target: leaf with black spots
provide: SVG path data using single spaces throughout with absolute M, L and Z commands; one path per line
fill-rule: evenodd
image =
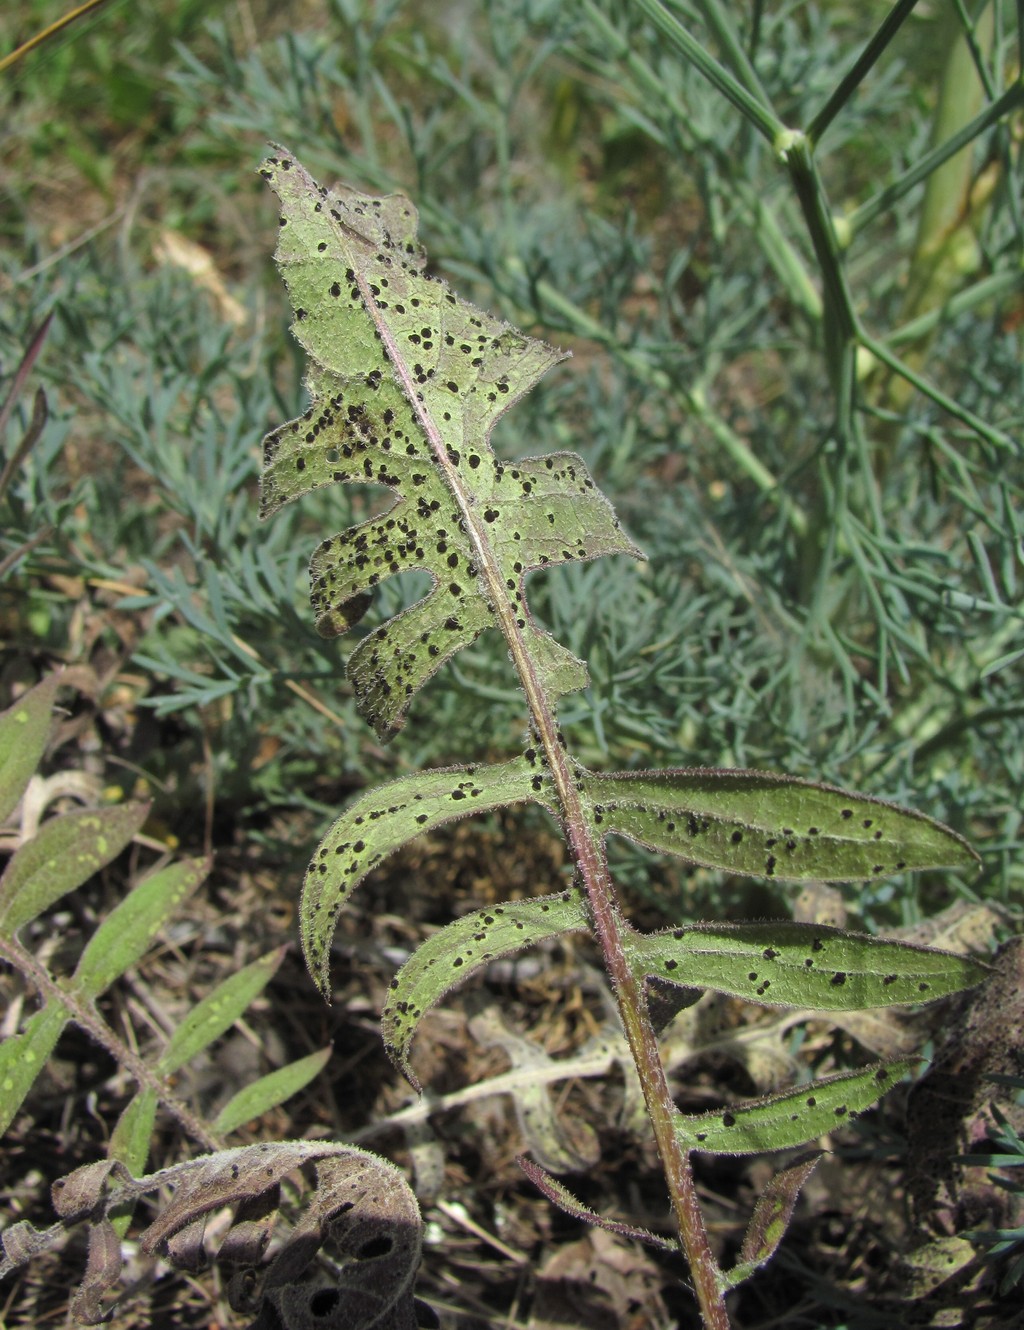
M 505 763 L 430 770 L 404 776 L 357 799 L 325 834 L 307 871 L 300 910 L 300 933 L 307 966 L 325 997 L 329 992 L 330 946 L 340 912 L 356 887 L 383 859 L 420 834 L 470 815 L 530 799 L 551 806 L 550 781 L 535 753 Z
M 586 785 L 593 821 L 599 832 L 619 834 L 646 847 L 675 854 L 694 864 L 740 874 L 790 880 L 860 880 L 934 867 L 974 867 L 980 859 L 966 841 L 946 826 L 917 812 L 823 784 L 759 771 L 696 768 L 587 776 Z
M 535 624 L 526 606 L 524 579 L 528 571 L 617 552 L 640 557 L 578 455 L 562 452 L 512 463 L 499 460 L 488 445 L 492 426 L 564 355 L 470 305 L 425 271 L 425 257 L 416 240 L 417 214 L 411 203 L 398 195 L 375 199 L 348 189 L 325 190 L 282 148 L 260 168 L 282 203 L 277 259 L 295 310 L 294 334 L 310 356 L 308 412 L 266 436 L 261 492 L 263 516 L 318 487 L 335 483 L 376 484 L 391 490 L 396 500 L 384 513 L 322 542 L 311 562 L 312 598 L 320 631 L 332 636 L 349 630 L 366 611 L 374 588 L 385 578 L 416 568 L 430 573 L 434 585 L 422 600 L 372 631 L 355 650 L 347 668 L 360 709 L 382 738 L 398 729 L 413 696 L 449 658 L 492 625 L 518 646 L 552 700 L 587 686 L 586 666 Z

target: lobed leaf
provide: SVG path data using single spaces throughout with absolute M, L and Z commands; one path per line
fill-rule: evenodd
M 872 1065 L 865 1069 L 818 1080 L 797 1089 L 698 1115 L 686 1116 L 681 1114 L 675 1119 L 679 1136 L 686 1149 L 715 1154 L 743 1154 L 764 1152 L 804 1145 L 835 1129 L 871 1106 L 897 1083 L 910 1066 L 909 1060 Z
M 294 333 L 310 356 L 310 411 L 267 436 L 260 497 L 263 516 L 319 486 L 338 482 L 382 485 L 397 496 L 388 511 L 321 544 L 310 566 L 318 630 L 328 636 L 346 632 L 364 615 L 381 580 L 414 568 L 430 573 L 434 585 L 422 600 L 367 635 L 352 655 L 348 670 L 359 708 L 383 738 L 396 731 L 413 696 L 447 659 L 493 624 L 521 638 L 551 699 L 587 686 L 586 666 L 534 624 L 525 606 L 524 577 L 531 570 L 617 552 L 642 557 L 625 535 L 580 458 L 568 452 L 506 464 L 495 457 L 487 441 L 496 420 L 564 356 L 456 297 L 443 282 L 425 274 L 425 256 L 416 241 L 417 214 L 400 195 L 374 199 L 344 188 L 331 192 L 319 186 L 289 154 L 280 148 L 260 168 L 283 206 L 276 257 L 295 309 Z
M 980 860 L 968 843 L 951 829 L 917 812 L 823 784 L 757 771 L 700 768 L 588 776 L 585 785 L 595 823 L 602 832 L 622 835 L 646 847 L 675 854 L 694 864 L 741 874 L 793 880 L 861 880 L 908 870 L 942 867 L 974 867 Z
M 526 946 L 564 933 L 588 930 L 589 922 L 585 900 L 579 891 L 572 889 L 559 895 L 518 901 L 473 912 L 442 928 L 421 944 L 391 982 L 382 1013 L 382 1029 L 385 1046 L 391 1060 L 418 1091 L 420 1086 L 408 1065 L 408 1053 L 421 1018 L 449 991 L 494 959 L 520 951 Z
M 989 968 L 968 957 L 820 925 L 775 921 L 762 923 L 700 924 L 644 935 L 630 932 L 625 939 L 627 955 L 638 980 L 648 976 L 730 994 L 765 1005 L 812 1007 L 823 1010 L 851 1010 L 928 1001 L 982 982 Z
M 329 995 L 329 955 L 337 918 L 353 890 L 384 858 L 418 835 L 462 817 L 530 799 L 551 806 L 551 785 L 535 751 L 529 750 L 523 757 L 501 764 L 460 767 L 412 773 L 360 797 L 337 820 L 320 843 L 306 875 L 300 909 L 300 934 L 307 965 L 322 994 Z
M 0 881 L 0 929 L 11 935 L 113 860 L 141 828 L 149 811 L 149 803 L 133 802 L 100 809 L 75 811 L 52 817 L 40 826 L 35 836 L 21 845 L 8 863 Z
M 25 694 L 0 716 L 0 823 L 14 811 L 42 757 L 50 730 L 53 703 L 60 680 L 60 675 L 51 675 Z

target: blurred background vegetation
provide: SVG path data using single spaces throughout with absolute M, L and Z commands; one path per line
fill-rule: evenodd
M 592 687 L 563 708 L 575 752 L 592 766 L 744 765 L 818 776 L 912 803 L 970 835 L 986 859 L 980 883 L 886 883 L 860 902 L 869 924 L 914 918 L 921 892 L 977 892 L 1009 904 L 1019 886 L 1024 707 L 1021 701 L 1021 284 L 1020 118 L 1004 114 L 961 155 L 940 187 L 883 194 L 926 154 L 941 113 L 951 133 L 1020 78 L 1009 13 L 976 34 L 988 86 L 969 67 L 942 81 L 960 26 L 942 5 L 912 16 L 866 82 L 840 108 L 817 157 L 836 218 L 852 300 L 863 323 L 996 434 L 987 439 L 861 355 L 854 443 L 840 436 L 813 255 L 787 178 L 769 144 L 632 7 L 588 0 L 393 1 L 113 0 L 4 72 L 0 358 L 8 376 L 44 315 L 56 314 L 35 374 L 50 398 L 50 421 L 5 498 L 2 556 L 38 540 L 5 570 L 0 609 L 8 685 L 52 660 L 101 663 L 114 752 L 160 794 L 160 814 L 183 840 L 194 836 L 197 806 L 264 836 L 281 810 L 304 808 L 323 821 L 345 792 L 400 769 L 514 749 L 524 718 L 500 644 L 483 639 L 435 681 L 386 753 L 354 714 L 341 671 L 349 644 L 318 641 L 306 603 L 305 566 L 313 544 L 385 498 L 372 488 L 317 496 L 259 527 L 255 501 L 261 436 L 303 407 L 302 365 L 272 262 L 275 207 L 253 172 L 268 138 L 287 144 L 319 178 L 411 195 L 433 266 L 473 299 L 575 354 L 498 427 L 497 448 L 513 455 L 570 446 L 582 454 L 650 561 L 608 560 L 531 579 L 534 612 L 591 665 Z M 732 13 L 744 57 L 785 123 L 802 126 L 830 95 L 886 6 L 777 3 Z M 31 0 L 0 17 L 0 44 L 8 51 L 61 13 L 54 0 Z M 718 5 L 671 4 L 716 49 Z M 381 589 L 378 616 L 423 592 L 412 577 Z M 630 851 L 620 866 L 634 888 L 650 880 L 644 858 Z
M 387 501 L 374 487 L 320 491 L 260 526 L 256 500 L 262 435 L 304 409 L 303 364 L 273 261 L 277 209 L 255 171 L 269 139 L 287 145 L 319 179 L 413 198 L 432 267 L 472 300 L 574 354 L 499 425 L 494 446 L 511 457 L 571 447 L 581 453 L 649 562 L 609 558 L 530 578 L 533 612 L 590 665 L 592 687 L 562 705 L 571 751 L 593 768 L 737 764 L 821 778 L 907 803 L 966 833 L 984 857 L 981 875 L 896 878 L 850 895 L 855 921 L 871 930 L 913 923 L 957 900 L 984 900 L 1019 921 L 1024 757 L 1021 426 L 1024 407 L 1020 39 L 1013 7 L 992 0 L 972 21 L 955 0 L 916 7 L 862 83 L 845 89 L 841 79 L 889 9 L 883 3 L 668 0 L 662 11 L 686 24 L 785 125 L 822 130 L 815 159 L 833 253 L 823 270 L 791 173 L 762 133 L 691 65 L 643 0 L 111 0 L 0 72 L 0 400 L 44 318 L 53 321 L 0 440 L 9 473 L 0 493 L 0 701 L 63 662 L 87 697 L 93 757 L 123 792 L 153 796 L 152 836 L 216 853 L 215 889 L 257 873 L 247 907 L 279 941 L 266 901 L 292 900 L 317 837 L 350 793 L 402 770 L 515 752 L 526 720 L 502 645 L 486 633 L 416 699 L 406 728 L 385 751 L 355 713 L 342 669 L 353 638 L 324 643 L 314 634 L 305 569 L 314 545 Z M 666 864 L 620 843 L 611 848 L 632 907 L 649 918 L 789 914 L 785 886 L 744 887 Z M 453 837 L 477 892 L 536 894 L 559 885 L 559 851 L 539 816 L 517 815 Z M 389 919 L 444 921 L 422 873 L 405 873 L 366 907 Z M 29 0 L 0 12 L 0 60 L 64 11 L 58 0 Z M 415 575 L 384 584 L 361 632 L 423 593 Z M 50 409 L 29 455 L 15 458 L 41 385 Z M 963 131 L 964 151 L 939 162 L 932 149 Z M 917 388 L 890 368 L 895 354 L 917 379 Z

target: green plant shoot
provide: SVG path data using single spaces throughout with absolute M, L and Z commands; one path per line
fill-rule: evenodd
M 324 540 L 311 559 L 312 599 L 321 634 L 346 633 L 364 615 L 381 580 L 415 568 L 429 573 L 433 586 L 420 601 L 367 634 L 353 653 L 347 669 L 361 712 L 383 739 L 399 729 L 412 699 L 446 661 L 488 628 L 502 633 L 525 697 L 530 727 L 524 752 L 504 763 L 414 773 L 357 799 L 328 832 L 309 867 L 302 900 L 301 931 L 307 963 L 322 992 L 330 992 L 330 946 L 339 912 L 358 883 L 390 853 L 422 832 L 477 812 L 529 800 L 545 806 L 562 826 L 577 873 L 569 892 L 478 911 L 433 935 L 395 977 L 382 1020 L 393 1061 L 412 1079 L 407 1052 L 423 1014 L 469 973 L 540 939 L 580 930 L 596 936 L 644 1094 L 704 1324 L 727 1328 L 724 1293 L 766 1261 L 781 1235 L 761 1217 L 750 1232 L 772 1229 L 772 1239 L 748 1238 L 740 1268 L 723 1273 L 711 1253 L 692 1181 L 690 1151 L 744 1153 L 802 1145 L 872 1105 L 906 1071 L 906 1063 L 879 1064 L 707 1115 L 685 1117 L 672 1102 L 647 1004 L 648 980 L 735 994 L 756 1003 L 851 1009 L 933 999 L 980 981 L 984 968 L 962 957 L 807 924 L 697 925 L 642 936 L 622 917 L 608 868 L 604 839 L 612 833 L 700 866 L 782 880 L 854 880 L 941 866 L 971 867 L 977 857 L 962 837 L 922 815 L 828 786 L 760 772 L 701 768 L 597 775 L 573 760 L 556 717 L 559 699 L 587 685 L 586 665 L 536 625 L 527 606 L 526 574 L 552 565 L 613 554 L 641 557 L 578 456 L 563 451 L 512 463 L 496 457 L 488 441 L 496 420 L 564 357 L 471 305 L 426 271 L 413 206 L 401 196 L 376 198 L 320 187 L 287 152 L 278 148 L 261 169 L 282 203 L 277 260 L 294 305 L 294 333 L 309 355 L 310 410 L 266 437 L 262 515 L 324 484 L 376 484 L 393 491 L 394 501 L 383 514 Z M 764 1205 L 787 1217 L 807 1171 L 795 1170 Z M 531 1163 L 529 1174 L 557 1205 L 584 1214 L 563 1187 Z

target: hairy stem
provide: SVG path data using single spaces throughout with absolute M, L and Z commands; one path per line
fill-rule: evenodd
M 68 1017 L 79 1026 L 144 1088 L 154 1093 L 161 1104 L 189 1136 L 208 1150 L 223 1149 L 223 1141 L 184 1104 L 168 1092 L 167 1079 L 153 1071 L 109 1026 L 97 1013 L 90 1002 L 83 1000 L 73 991 L 55 982 L 45 967 L 15 939 L 0 937 L 0 957 L 17 970 L 35 987 L 42 998 L 66 1008 Z
M 616 906 L 602 842 L 585 815 L 579 787 L 548 695 L 513 607 L 504 591 L 503 579 L 486 526 L 448 455 L 439 427 L 421 400 L 387 323 L 381 316 L 363 273 L 355 277 L 407 397 L 431 447 L 435 459 L 459 507 L 462 523 L 474 547 L 479 573 L 525 692 L 535 734 L 544 751 L 560 807 L 565 834 L 589 901 L 595 930 L 615 993 L 625 1034 L 640 1080 L 706 1330 L 729 1330 L 718 1266 L 711 1251 L 697 1198 L 688 1154 L 674 1129 L 674 1106 L 644 996 L 629 965 L 623 943 L 625 924 Z

